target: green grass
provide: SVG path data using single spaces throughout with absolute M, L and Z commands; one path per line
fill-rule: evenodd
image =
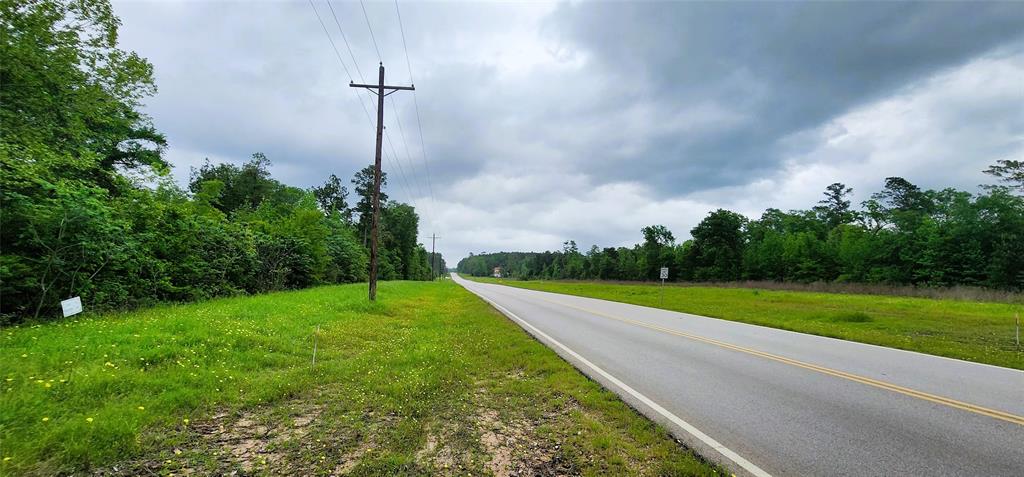
M 366 303 L 364 285 L 336 286 L 151 309 L 0 330 L 0 475 L 45 475 L 102 471 L 107 474 L 229 473 L 306 475 L 455 474 L 484 475 L 510 468 L 523 473 L 705 475 L 721 472 L 677 444 L 663 429 L 648 421 L 472 295 L 453 283 L 382 282 L 378 304 Z M 312 367 L 313 335 L 318 325 L 316 367 Z
M 1015 344 L 1015 314 L 1024 315 L 1024 307 L 1013 304 L 870 295 L 777 291 L 737 288 L 665 286 L 663 290 L 656 284 L 623 285 L 594 282 L 523 281 L 501 280 L 502 285 L 597 298 L 665 309 L 878 345 L 1024 370 L 1024 355 Z M 479 281 L 497 282 L 489 278 L 472 278 Z

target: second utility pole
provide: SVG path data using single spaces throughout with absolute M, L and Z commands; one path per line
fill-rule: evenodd
M 378 257 L 378 244 L 380 213 L 380 192 L 382 172 L 381 168 L 383 125 L 384 97 L 398 90 L 415 90 L 414 86 L 388 86 L 384 84 L 385 71 L 382 62 L 379 67 L 379 83 L 374 85 L 349 83 L 351 87 L 365 88 L 376 94 L 378 98 L 376 138 L 376 148 L 374 168 L 373 207 L 373 212 L 371 228 L 370 266 L 369 277 L 369 299 L 375 302 L 377 287 Z M 390 90 L 386 95 L 385 89 Z

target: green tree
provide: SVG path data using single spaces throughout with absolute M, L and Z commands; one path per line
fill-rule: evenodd
M 828 186 L 824 192 L 825 198 L 818 202 L 818 206 L 814 208 L 821 220 L 825 222 L 829 231 L 842 224 L 846 224 L 851 222 L 856 218 L 856 214 L 851 209 L 851 203 L 848 197 L 852 193 L 853 189 L 837 182 Z
M 327 181 L 321 186 L 315 187 L 311 189 L 317 200 L 321 209 L 329 216 L 337 214 L 341 220 L 350 223 L 352 219 L 352 212 L 349 208 L 347 200 L 349 193 L 347 187 L 343 186 L 340 179 L 336 175 L 331 174 Z
M 673 259 L 672 248 L 675 242 L 675 239 L 671 231 L 666 227 L 662 225 L 645 226 L 641 231 L 644 240 L 642 246 L 645 267 L 644 274 L 646 280 L 657 280 L 660 275 L 660 268 L 668 266 L 672 263 Z M 673 278 L 677 270 L 669 268 Z
M 372 224 L 374 180 L 375 176 L 373 165 L 370 165 L 357 172 L 351 181 L 354 187 L 354 191 L 359 198 L 359 200 L 354 207 L 354 211 L 358 218 L 356 223 L 357 231 L 362 240 L 363 246 L 368 246 L 370 230 Z M 384 190 L 387 183 L 387 174 L 382 171 L 381 176 L 381 187 L 379 199 L 381 204 L 386 204 L 388 197 Z
M 1019 193 L 1024 193 L 1024 161 L 1012 160 L 999 160 L 983 172 L 1009 184 L 1007 187 L 1012 190 L 1016 190 Z
M 256 152 L 252 155 L 250 160 L 240 167 L 229 163 L 213 164 L 208 160 L 198 169 L 193 168 L 190 174 L 189 189 L 193 194 L 200 193 L 208 181 L 221 182 L 220 193 L 211 204 L 226 215 L 244 209 L 255 210 L 266 200 L 276 200 L 281 201 L 285 186 L 272 178 L 269 169 L 271 162 L 263 153 Z
M 115 171 L 145 168 L 164 175 L 170 169 L 160 155 L 167 142 L 154 128 L 149 118 L 138 110 L 142 99 L 155 93 L 151 64 L 134 53 L 118 49 L 116 43 L 119 23 L 108 1 L 15 0 L 0 3 L 0 39 L 0 122 L 3 126 L 3 153 L 17 160 L 30 160 L 44 149 L 56 154 L 85 159 L 78 167 L 61 171 L 62 177 L 86 178 L 112 191 L 123 185 Z
M 690 231 L 694 241 L 689 251 L 689 261 L 693 267 L 693 278 L 700 281 L 710 280 L 724 281 L 740 279 L 744 244 L 743 229 L 746 219 L 737 213 L 722 209 L 718 209 L 710 214 Z
M 388 259 L 393 263 L 388 264 L 394 272 L 393 278 L 402 279 L 421 279 L 420 270 L 421 264 L 428 270 L 426 266 L 426 257 L 416 257 L 417 241 L 419 217 L 411 205 L 398 202 L 389 202 L 382 212 L 382 227 L 381 241 L 382 249 L 387 252 Z M 419 258 L 423 258 L 420 264 Z

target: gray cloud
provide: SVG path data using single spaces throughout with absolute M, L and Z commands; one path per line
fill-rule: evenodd
M 911 81 L 962 62 L 1024 36 L 1024 10 L 1016 3 L 842 3 L 824 2 L 732 4 L 710 3 L 563 4 L 550 18 L 551 29 L 563 41 L 592 55 L 596 75 L 613 76 L 623 89 L 635 91 L 607 100 L 609 112 L 623 107 L 622 101 L 657 101 L 664 116 L 706 101 L 752 119 L 712 132 L 665 131 L 643 153 L 645 167 L 633 169 L 632 179 L 643 179 L 657 172 L 655 184 L 666 194 L 745 182 L 747 174 L 735 174 L 736 168 L 761 175 L 777 168 L 782 157 L 776 147 L 781 138 L 835 117 L 855 105 L 878 98 Z M 602 175 L 621 177 L 621 168 L 613 161 L 600 170 Z

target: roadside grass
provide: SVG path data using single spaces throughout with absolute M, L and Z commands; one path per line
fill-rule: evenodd
M 592 282 L 522 281 L 467 277 L 477 281 L 551 292 L 596 298 L 664 309 L 919 352 L 1024 370 L 1024 354 L 1015 342 L 1015 314 L 1021 314 L 1024 321 L 1024 307 L 1018 304 L 887 296 L 691 286 L 682 287 L 641 284 L 628 285 Z
M 364 285 L 334 286 L 97 316 L 0 330 L 0 475 L 92 474 L 97 475 L 181 474 L 302 475 L 490 475 L 711 475 L 723 472 L 676 443 L 667 432 L 591 381 L 479 299 L 453 283 L 386 282 L 380 284 L 380 302 L 366 303 Z M 318 325 L 316 367 L 312 367 L 313 339 Z

